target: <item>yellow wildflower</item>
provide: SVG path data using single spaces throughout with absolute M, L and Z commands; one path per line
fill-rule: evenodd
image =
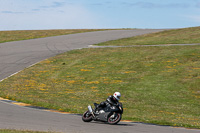
M 92 70 L 85 69 L 81 69 L 81 71 L 90 71 Z
M 77 81 L 71 80 L 70 81 L 66 81 L 68 82 L 66 83 L 73 84 Z
M 83 83 L 88 84 L 99 84 L 99 81 L 92 81 L 90 82 L 86 81 Z
M 91 87 L 91 89 L 95 89 L 99 87 L 93 87 L 95 86 Z

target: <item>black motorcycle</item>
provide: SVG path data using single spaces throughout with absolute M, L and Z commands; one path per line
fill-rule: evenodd
M 110 104 L 106 104 L 108 105 L 104 108 L 99 110 L 100 111 L 96 110 L 96 109 L 98 105 L 97 103 L 94 103 L 95 109 L 94 111 L 90 105 L 88 106 L 88 110 L 83 114 L 82 119 L 85 122 L 89 122 L 93 120 L 95 121 L 99 121 L 108 122 L 110 124 L 117 124 L 121 119 L 123 111 L 122 103 L 119 103 L 119 104 L 115 106 L 111 106 Z

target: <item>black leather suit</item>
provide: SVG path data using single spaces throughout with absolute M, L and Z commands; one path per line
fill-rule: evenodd
M 111 95 L 112 96 L 110 96 L 105 100 L 107 101 L 101 102 L 97 107 L 98 112 L 99 110 L 104 108 L 105 107 L 109 104 L 112 106 L 116 106 L 118 104 L 118 100 L 116 99 Z

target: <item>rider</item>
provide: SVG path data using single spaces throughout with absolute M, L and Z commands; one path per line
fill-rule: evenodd
M 120 92 L 115 92 L 114 94 L 109 96 L 106 100 L 107 101 L 102 102 L 98 105 L 97 105 L 95 110 L 98 111 L 107 106 L 107 104 L 111 104 L 109 105 L 114 106 L 118 105 L 121 95 Z

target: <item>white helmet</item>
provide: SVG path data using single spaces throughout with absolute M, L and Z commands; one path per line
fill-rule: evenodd
M 118 92 L 116 92 L 112 95 L 119 101 L 120 100 L 121 94 Z

